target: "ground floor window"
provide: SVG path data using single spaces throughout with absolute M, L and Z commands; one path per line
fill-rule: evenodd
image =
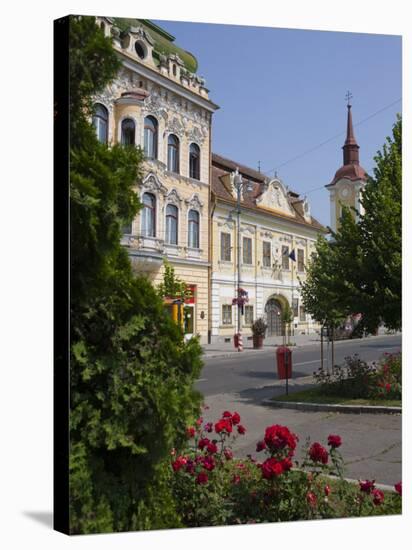
M 297 317 L 298 317 L 298 298 L 293 298 L 292 303 L 293 314 L 294 318 Z
M 253 323 L 253 312 L 254 308 L 253 305 L 246 305 L 244 308 L 244 324 L 248 326 L 251 326 Z
M 225 325 L 232 325 L 232 305 L 226 305 L 226 304 L 222 306 L 222 324 Z
M 300 306 L 300 310 L 299 317 L 300 322 L 306 322 L 306 314 L 304 306 Z

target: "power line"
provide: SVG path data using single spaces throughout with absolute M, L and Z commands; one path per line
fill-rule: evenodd
M 267 171 L 263 172 L 266 176 L 267 175 L 292 162 L 301 158 L 325 145 L 330 142 L 345 134 L 344 130 L 309 149 L 305 151 Z M 388 109 L 394 105 L 402 100 L 402 98 L 400 98 L 387 105 L 363 119 L 354 125 L 356 127 L 360 125 L 369 120 L 375 116 Z

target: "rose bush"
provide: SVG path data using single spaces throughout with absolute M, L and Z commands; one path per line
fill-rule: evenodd
M 329 434 L 326 445 L 308 440 L 303 449 L 303 460 L 297 461 L 295 456 L 298 438 L 288 427 L 276 424 L 267 427 L 262 439 L 257 442 L 256 451 L 262 455 L 261 461 L 250 455 L 242 460 L 233 457 L 232 443 L 246 432 L 238 412 L 225 411 L 215 423 L 199 420 L 194 423 L 194 430 L 186 431 L 189 438 L 186 447 L 178 452 L 173 450 L 169 470 L 170 482 L 182 526 L 202 526 L 268 522 L 391 514 L 401 513 L 402 484 L 397 482 L 393 493 L 385 493 L 375 486 L 375 480 L 359 480 L 358 486 L 343 479 L 343 460 L 339 450 L 343 439 L 337 434 Z

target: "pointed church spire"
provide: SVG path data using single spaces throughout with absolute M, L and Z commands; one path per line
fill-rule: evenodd
M 348 91 L 346 96 L 348 113 L 347 116 L 347 133 L 345 143 L 343 147 L 343 164 L 345 165 L 352 164 L 359 165 L 359 146 L 356 141 L 353 128 L 351 108 L 350 99 L 352 98 L 352 94 Z

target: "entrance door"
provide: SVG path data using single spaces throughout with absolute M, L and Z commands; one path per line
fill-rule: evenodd
M 267 323 L 268 327 L 267 332 L 268 336 L 279 336 L 283 335 L 282 326 L 283 324 L 281 318 L 282 313 L 282 309 L 280 303 L 275 299 L 273 298 L 267 301 L 265 308 L 265 312 L 267 317 Z
M 184 318 L 184 331 L 185 339 L 187 340 L 191 338 L 193 336 L 194 332 L 194 317 L 195 309 L 194 305 L 190 304 L 190 305 L 185 304 L 183 312 Z

